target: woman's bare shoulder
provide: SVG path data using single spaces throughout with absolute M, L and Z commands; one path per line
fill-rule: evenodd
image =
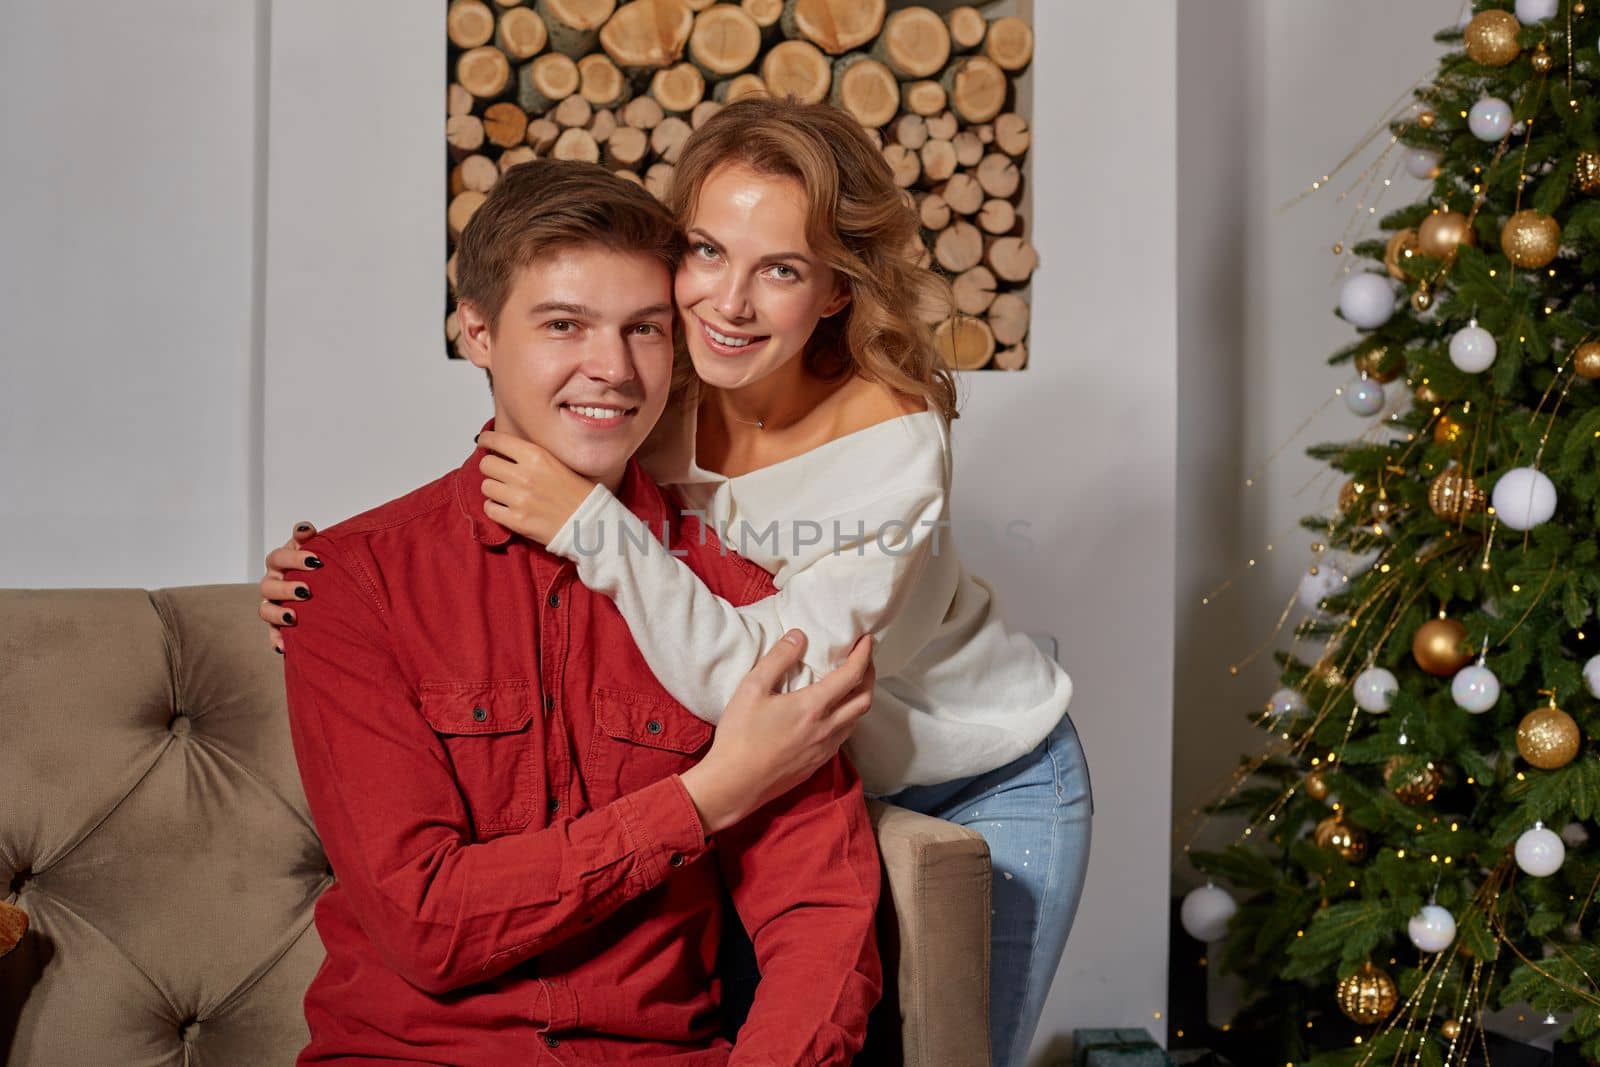
M 851 378 L 832 398 L 836 405 L 835 435 L 840 436 L 858 431 L 880 423 L 927 410 L 927 405 L 921 398 L 898 392 L 881 383 L 858 377 Z

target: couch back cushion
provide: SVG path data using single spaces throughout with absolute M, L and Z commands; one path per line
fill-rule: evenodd
M 331 877 L 301 791 L 283 707 L 282 667 L 254 616 L 254 586 L 234 585 L 160 590 L 0 590 L 0 892 L 28 913 L 32 929 L 19 947 L 0 962 L 0 1063 L 47 1065 L 288 1062 L 307 1039 L 300 999 L 324 953 L 312 923 L 312 905 Z

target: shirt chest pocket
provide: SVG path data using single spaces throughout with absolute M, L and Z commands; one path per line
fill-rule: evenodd
M 486 682 L 426 682 L 419 685 L 421 714 L 437 736 L 449 760 L 477 838 L 526 828 L 544 793 L 542 740 L 533 720 L 537 694 L 526 678 Z
M 703 756 L 713 737 L 713 728 L 664 695 L 638 690 L 603 687 L 594 690 L 595 733 L 585 774 L 592 787 L 598 786 L 620 796 L 687 769 Z

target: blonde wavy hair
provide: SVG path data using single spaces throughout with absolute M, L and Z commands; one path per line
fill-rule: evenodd
M 854 117 L 829 105 L 748 96 L 719 110 L 685 141 L 673 178 L 669 204 L 681 227 L 689 228 L 704 181 L 723 163 L 740 163 L 761 174 L 794 178 L 804 189 L 808 213 L 807 240 L 812 250 L 847 282 L 852 298 L 842 312 L 819 322 L 804 355 L 808 370 L 827 381 L 853 372 L 902 394 L 919 397 L 949 420 L 957 417 L 955 377 L 936 353 L 932 331 L 916 314 L 929 300 L 949 304 L 949 283 L 909 258 L 919 241 L 919 223 L 880 152 Z M 692 367 L 680 366 L 679 388 L 691 386 Z

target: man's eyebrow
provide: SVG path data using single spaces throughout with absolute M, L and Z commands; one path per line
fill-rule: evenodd
M 766 263 L 789 259 L 795 259 L 807 264 L 816 262 L 812 257 L 798 251 L 786 251 L 763 256 L 759 262 Z M 708 243 L 716 247 L 719 251 L 723 250 L 722 245 L 711 235 L 699 227 L 694 227 L 689 232 L 690 237 L 698 236 Z
M 651 305 L 632 312 L 629 318 L 635 320 L 647 318 L 659 315 L 672 313 L 674 309 L 672 304 L 663 302 Z
M 600 317 L 594 310 L 586 306 L 572 303 L 556 301 L 547 301 L 535 305 L 528 309 L 530 315 L 555 312 L 572 315 L 576 317 L 593 318 Z

